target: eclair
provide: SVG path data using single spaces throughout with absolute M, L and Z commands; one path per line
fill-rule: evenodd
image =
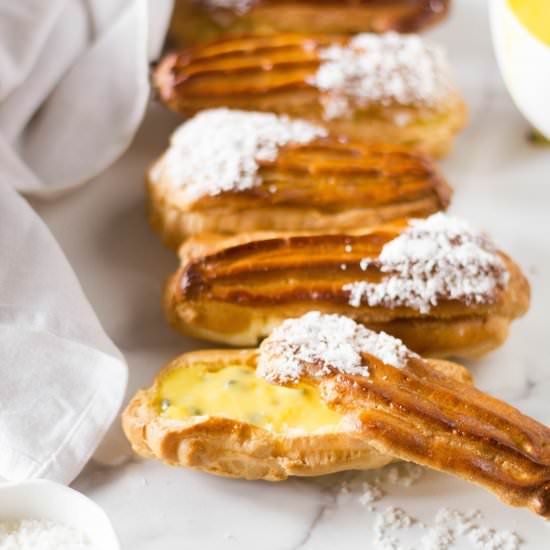
M 225 36 L 248 33 L 261 34 L 272 34 L 280 32 L 298 32 L 337 34 L 349 34 L 366 31 L 379 33 L 388 31 L 409 32 L 417 32 L 438 22 L 447 16 L 450 0 L 265 0 L 176 0 L 174 12 L 169 31 L 169 44 L 173 47 L 183 47 Z
M 529 284 L 518 266 L 505 254 L 497 249 L 488 237 L 465 221 L 438 213 L 424 219 L 411 219 L 393 222 L 353 232 L 325 233 L 257 233 L 225 239 L 203 237 L 190 239 L 180 249 L 181 267 L 168 281 L 164 297 L 166 315 L 172 326 L 183 333 L 215 342 L 239 346 L 254 346 L 285 319 L 299 316 L 312 309 L 348 316 L 374 330 L 382 330 L 403 340 L 408 347 L 421 354 L 432 357 L 476 357 L 493 349 L 505 342 L 511 322 L 528 311 L 530 296 Z
M 147 175 L 150 221 L 165 243 L 176 249 L 187 237 L 205 233 L 211 233 L 228 236 L 259 231 L 338 231 L 373 225 L 403 217 L 422 217 L 446 208 L 452 192 L 433 162 L 426 156 L 398 145 L 368 144 L 343 140 L 330 135 L 325 128 L 306 121 L 268 113 L 239 111 L 220 108 L 201 112 L 177 129 L 166 152 L 152 165 Z
M 330 409 L 324 402 L 318 389 L 304 383 L 288 386 L 275 385 L 257 375 L 258 363 L 258 349 L 240 350 L 206 350 L 184 354 L 168 364 L 157 376 L 152 387 L 138 392 L 131 401 L 123 415 L 125 433 L 138 455 L 159 460 L 171 465 L 192 468 L 223 476 L 274 481 L 284 480 L 290 476 L 316 476 L 347 470 L 367 470 L 379 468 L 397 460 L 392 456 L 379 452 L 356 429 L 356 418 Z M 473 384 L 471 374 L 461 365 L 441 360 L 427 360 L 434 371 L 466 384 Z
M 135 451 L 145 457 L 157 459 L 174 466 L 185 466 L 221 475 L 251 479 L 281 480 L 291 475 L 318 475 L 346 469 L 370 469 L 401 459 L 439 470 L 481 485 L 509 505 L 525 507 L 542 516 L 550 518 L 550 430 L 514 408 L 476 389 L 462 367 L 439 360 L 426 360 L 404 346 L 402 342 L 384 333 L 376 333 L 346 317 L 310 312 L 300 318 L 285 321 L 255 350 L 202 352 L 186 354 L 175 360 L 158 375 L 151 389 L 138 391 L 123 415 L 123 428 Z
M 450 150 L 455 135 L 464 126 L 466 115 L 464 103 L 454 83 L 445 54 L 441 48 L 414 35 L 362 33 L 351 37 L 324 35 L 290 34 L 228 38 L 167 55 L 159 64 L 154 73 L 154 83 L 160 98 L 168 107 L 186 116 L 193 115 L 201 110 L 220 107 L 271 112 L 309 120 L 326 128 L 333 134 L 364 142 L 394 143 L 437 156 L 443 156 Z

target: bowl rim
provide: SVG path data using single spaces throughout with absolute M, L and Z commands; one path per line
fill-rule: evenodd
M 14 491 L 23 490 L 35 487 L 45 488 L 47 491 L 61 493 L 65 494 L 70 499 L 77 500 L 92 509 L 97 516 L 103 520 L 104 526 L 104 533 L 108 539 L 112 539 L 112 546 L 113 550 L 121 550 L 120 542 L 111 520 L 105 511 L 99 504 L 83 493 L 71 487 L 51 480 L 37 478 L 23 481 L 14 481 L 0 482 L 0 493 L 7 491 Z M 0 514 L 0 522 L 2 518 Z
M 520 29 L 525 38 L 528 38 L 532 43 L 537 45 L 537 47 L 550 52 L 550 46 L 543 41 L 526 27 L 511 7 L 508 0 L 491 0 L 488 2 L 489 8 L 490 22 L 491 30 L 493 37 L 497 31 L 495 27 L 497 18 L 506 14 L 509 15 L 517 29 Z

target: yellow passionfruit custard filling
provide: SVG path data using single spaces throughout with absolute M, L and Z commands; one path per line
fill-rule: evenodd
M 172 419 L 183 419 L 193 416 L 216 416 L 242 421 L 280 433 L 290 430 L 300 430 L 311 433 L 320 430 L 329 430 L 340 422 L 341 416 L 327 407 L 321 399 L 318 390 L 314 387 L 301 384 L 291 387 L 283 387 L 272 384 L 256 376 L 254 368 L 244 366 L 229 366 L 219 369 L 198 364 L 189 367 L 177 368 L 168 372 L 159 380 L 155 399 L 158 412 L 161 416 Z
M 536 37 L 544 43 L 550 46 L 550 0 L 508 0 L 510 7 L 522 24 Z

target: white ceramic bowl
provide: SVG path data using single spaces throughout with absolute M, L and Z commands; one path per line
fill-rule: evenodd
M 550 47 L 545 44 L 533 35 L 519 20 L 509 6 L 508 0 L 490 0 L 490 10 L 491 28 L 496 55 L 506 85 L 517 106 L 523 114 L 536 129 L 548 139 L 550 138 Z
M 105 512 L 91 500 L 82 494 L 65 486 L 45 480 L 33 480 L 27 482 L 2 484 L 0 488 L 0 521 L 9 521 L 27 519 L 49 520 L 65 524 L 81 531 L 87 535 L 91 542 L 103 550 L 120 550 L 120 546 L 114 530 Z

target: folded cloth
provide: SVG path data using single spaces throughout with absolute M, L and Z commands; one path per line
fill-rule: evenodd
M 0 446 L 0 478 L 14 481 L 38 477 L 69 483 L 84 467 L 115 418 L 123 400 L 127 377 L 125 360 L 102 329 L 71 268 L 48 229 L 17 191 L 48 197 L 81 184 L 107 167 L 129 144 L 141 120 L 149 95 L 149 61 L 159 51 L 171 10 L 171 0 L 0 0 L 0 205 Z
M 40 219 L 20 196 L 0 179 L 0 247 L 2 261 L 0 271 L 0 434 L 0 476 L 5 479 L 18 480 L 41 477 L 67 483 L 77 475 L 90 457 L 119 410 L 126 385 L 127 371 L 123 358 L 104 332 L 86 299 L 75 276 L 55 241 Z
M 149 96 L 149 62 L 159 54 L 172 7 L 172 0 L 0 0 L 0 173 L 10 174 L 12 184 L 21 191 L 41 196 L 54 194 L 85 182 L 111 164 L 128 146 L 143 116 Z

